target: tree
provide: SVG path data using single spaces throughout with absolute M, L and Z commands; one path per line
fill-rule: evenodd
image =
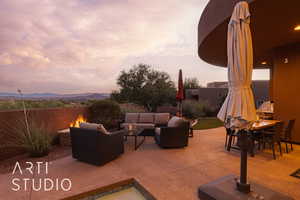
M 186 78 L 184 82 L 184 89 L 197 89 L 202 87 L 199 83 L 198 79 L 196 78 Z
M 167 104 L 176 105 L 176 98 L 175 100 L 176 93 L 175 84 L 171 81 L 170 77 L 167 73 L 155 70 L 151 68 L 151 66 L 144 64 L 140 64 L 132 67 L 129 71 L 122 71 L 117 80 L 117 83 L 120 88 L 120 91 L 112 91 L 111 98 L 119 102 L 126 102 L 135 103 L 141 105 L 145 107 L 150 111 L 155 111 L 157 107 L 163 105 Z

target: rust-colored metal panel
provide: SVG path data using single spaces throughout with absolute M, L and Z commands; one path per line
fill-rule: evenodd
M 42 124 L 53 134 L 57 134 L 57 130 L 68 128 L 70 123 L 74 121 L 80 114 L 86 116 L 87 116 L 88 112 L 86 107 L 75 107 L 71 108 L 60 108 L 38 109 L 32 109 L 27 112 L 34 118 L 36 123 Z M 0 111 L 0 145 L 4 145 L 7 137 L 7 133 L 6 129 L 16 125 L 16 121 L 24 118 L 23 110 L 13 110 L 11 111 Z M 8 148 L 4 151 L 0 150 L 0 160 L 22 153 L 21 149 L 12 148 Z

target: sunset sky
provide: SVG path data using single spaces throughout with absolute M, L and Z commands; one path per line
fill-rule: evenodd
M 208 0 L 103 0 L 0 0 L 0 92 L 15 92 L 19 88 L 26 92 L 45 92 L 68 93 L 95 92 L 109 92 L 117 88 L 116 79 L 121 70 L 128 69 L 134 64 L 143 63 L 152 65 L 157 69 L 168 72 L 175 82 L 177 78 L 178 70 L 182 68 L 184 77 L 196 77 L 202 85 L 212 81 L 222 81 L 227 80 L 226 69 L 212 66 L 200 60 L 197 54 L 197 25 L 201 14 Z M 267 70 L 255 70 L 253 79 L 268 79 L 269 75 Z

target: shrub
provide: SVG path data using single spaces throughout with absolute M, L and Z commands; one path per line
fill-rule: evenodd
M 130 103 L 122 103 L 124 104 L 120 104 L 120 108 L 121 108 L 122 115 L 128 113 L 137 113 L 146 112 L 146 109 L 142 106 L 136 104 Z
M 31 157 L 41 157 L 46 155 L 50 152 L 52 140 L 53 138 L 48 131 L 43 125 L 38 125 L 32 117 L 31 116 L 28 120 L 28 125 L 24 119 L 20 119 L 16 120 L 14 125 L 7 125 L 6 131 L 7 133 L 7 138 L 5 144 L 0 147 L 6 147 L 10 147 L 23 149 L 27 152 L 28 152 Z
M 121 116 L 121 110 L 119 104 L 114 101 L 110 100 L 98 100 L 100 101 L 96 101 L 90 106 L 89 107 L 89 112 L 88 121 L 95 123 L 99 123 L 103 124 L 105 128 L 111 129 L 116 127 L 117 125 L 117 120 L 119 120 Z
M 216 106 L 212 106 L 208 103 L 210 102 L 205 102 L 204 104 L 203 111 L 206 117 L 216 117 L 220 109 L 220 105 L 222 105 L 221 103 L 219 106 L 219 104 Z
M 207 105 L 204 106 L 203 111 L 206 117 L 216 117 L 219 110 L 220 109 L 214 108 L 212 107 L 207 104 Z
M 179 111 L 178 110 L 177 106 L 173 106 L 169 105 L 170 106 L 165 105 L 167 106 L 159 106 L 156 111 L 158 113 L 170 113 L 172 115 L 177 115 L 175 114 Z
M 70 103 L 59 100 L 19 100 L 1 100 L 0 103 L 0 110 L 22 109 L 23 109 L 23 101 L 27 109 L 38 108 L 50 108 L 63 107 L 72 106 Z
M 191 100 L 185 100 L 187 101 L 183 101 L 182 107 L 183 111 L 183 115 L 188 118 L 192 119 L 196 119 L 204 116 L 203 107 L 204 109 L 204 104 L 202 102 Z

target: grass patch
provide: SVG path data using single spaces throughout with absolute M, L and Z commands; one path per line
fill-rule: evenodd
M 194 130 L 199 130 L 215 128 L 223 126 L 223 122 L 216 118 L 201 118 L 197 121 L 199 122 L 194 126 L 193 125 Z

